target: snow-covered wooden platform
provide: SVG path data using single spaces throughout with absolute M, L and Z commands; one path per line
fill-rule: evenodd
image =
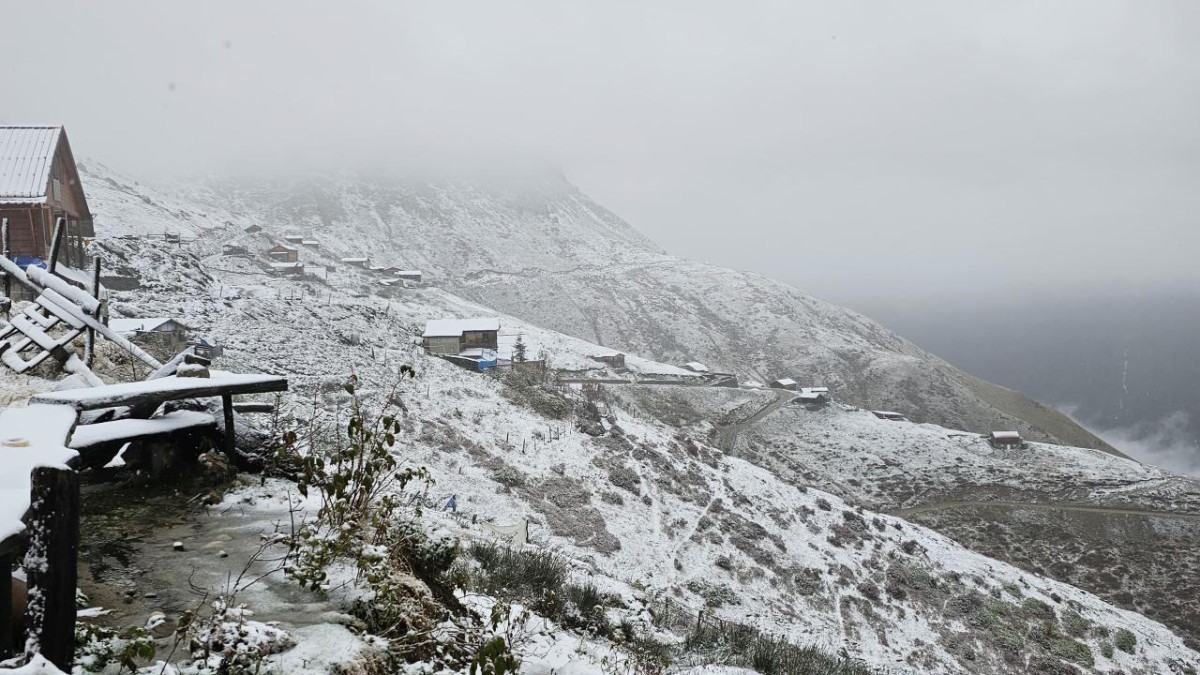
M 69 406 L 80 411 L 126 406 L 132 407 L 150 403 L 190 398 L 225 397 L 235 395 L 286 391 L 288 387 L 286 377 L 256 374 L 237 374 L 213 371 L 209 378 L 169 376 L 157 379 L 90 388 L 77 389 L 39 394 L 30 399 L 31 403 L 57 404 Z
M 35 404 L 0 412 L 0 491 L 0 654 L 6 656 L 12 653 L 11 574 L 15 555 L 23 539 L 29 542 L 24 564 L 29 592 L 29 607 L 26 614 L 29 652 L 42 652 L 52 661 L 69 665 L 74 650 L 75 597 L 79 515 L 79 484 L 77 475 L 70 465 L 79 455 L 66 444 L 77 422 L 77 412 L 69 406 Z
M 146 419 L 125 419 L 78 426 L 70 438 L 69 447 L 80 451 L 110 443 L 119 443 L 201 429 L 210 429 L 216 426 L 216 422 L 212 415 L 202 412 L 179 410 L 156 418 Z
M 0 411 L 0 465 L 4 469 L 0 474 L 0 555 L 8 550 L 15 541 L 19 539 L 25 528 L 23 520 L 30 505 L 30 476 L 33 469 L 41 466 L 65 468 L 78 456 L 76 451 L 68 447 L 68 441 L 76 424 L 77 413 L 68 406 L 42 404 Z

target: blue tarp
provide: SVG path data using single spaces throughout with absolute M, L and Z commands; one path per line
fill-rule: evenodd
M 14 255 L 10 258 L 15 264 L 23 270 L 30 266 L 38 267 L 44 269 L 48 268 L 45 262 L 41 257 L 36 256 L 18 255 Z

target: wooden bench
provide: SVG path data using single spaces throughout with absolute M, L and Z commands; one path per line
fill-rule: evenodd
M 234 411 L 233 396 L 243 394 L 281 392 L 288 389 L 287 379 L 279 376 L 254 374 L 236 374 L 212 371 L 209 378 L 169 376 L 151 380 L 100 387 L 44 393 L 30 398 L 31 403 L 53 404 L 69 406 L 78 412 L 125 407 L 152 411 L 164 402 L 185 399 L 221 397 L 223 406 L 225 450 L 232 458 L 236 454 L 233 415 Z

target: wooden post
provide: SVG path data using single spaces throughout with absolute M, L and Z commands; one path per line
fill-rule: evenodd
M 228 394 L 222 394 L 222 400 L 225 430 L 224 428 L 225 453 L 232 459 L 236 456 L 234 414 L 232 395 Z
M 57 218 L 52 240 L 50 253 L 50 257 L 48 262 L 47 269 L 52 275 L 55 271 L 63 236 L 64 224 L 64 218 Z
M 0 253 L 6 260 L 10 258 L 9 229 L 9 221 L 7 217 L 0 220 Z M 0 272 L 0 276 L 3 276 L 3 289 L 5 297 L 11 298 L 11 276 L 5 272 Z
M 80 497 L 78 476 L 73 470 L 38 466 L 31 473 L 31 500 L 29 524 L 29 543 L 25 563 L 29 599 L 27 613 L 28 636 L 25 651 L 27 658 L 39 653 L 60 669 L 69 672 L 74 662 L 77 576 L 76 568 L 79 531 L 79 511 Z
M 86 335 L 85 358 L 85 363 L 89 368 L 93 365 L 95 344 L 95 329 L 88 326 Z M 93 297 L 99 300 L 101 286 L 100 282 L 101 266 L 101 259 L 97 257 L 93 261 L 93 265 L 92 286 L 91 290 Z M 99 319 L 102 313 L 98 306 L 95 318 Z
M 13 623 L 12 570 L 13 556 L 11 552 L 0 555 L 0 659 L 10 658 L 13 654 L 13 639 L 14 627 Z

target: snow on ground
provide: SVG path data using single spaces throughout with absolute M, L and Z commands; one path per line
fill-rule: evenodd
M 377 399 L 391 391 L 399 364 L 412 364 L 419 376 L 401 387 L 408 427 L 402 443 L 405 461 L 430 467 L 436 480 L 432 498 L 457 497 L 458 517 L 431 511 L 428 524 L 472 537 L 484 536 L 469 516 L 509 524 L 527 518 L 535 545 L 553 548 L 573 560 L 579 575 L 629 598 L 635 611 L 666 597 L 797 641 L 847 653 L 901 673 L 1009 672 L 993 634 L 969 625 L 974 615 L 949 613 L 946 603 L 994 598 L 1008 620 L 1025 622 L 1024 603 L 1057 619 L 1075 611 L 1097 630 L 1077 637 L 1098 669 L 1142 673 L 1168 672 L 1170 660 L 1200 668 L 1200 659 L 1163 625 L 1113 608 L 1093 596 L 967 551 L 943 536 L 896 518 L 860 510 L 832 495 L 799 486 L 823 476 L 842 494 L 883 504 L 894 493 L 871 485 L 905 481 L 915 484 L 913 496 L 945 475 L 1018 487 L 1014 464 L 1028 460 L 1041 481 L 1083 476 L 1097 488 L 1114 487 L 1116 474 L 1154 479 L 1162 473 L 1110 457 L 1041 446 L 1009 456 L 937 427 L 879 422 L 865 413 L 835 407 L 818 413 L 787 407 L 738 437 L 737 452 L 727 456 L 708 443 L 715 426 L 704 418 L 690 422 L 704 432 L 690 437 L 646 408 L 653 402 L 612 399 L 613 422 L 598 439 L 513 402 L 501 381 L 423 354 L 415 342 L 426 319 L 491 315 L 496 312 L 434 287 L 381 288 L 367 272 L 340 269 L 327 283 L 273 277 L 219 254 L 219 236 L 191 242 L 183 255 L 147 241 L 109 239 L 98 243 L 115 267 L 137 270 L 141 288 L 114 292 L 114 316 L 171 316 L 215 338 L 227 351 L 217 366 L 238 372 L 286 373 L 292 384 L 291 411 L 331 418 L 348 402 L 339 385 L 351 371 L 359 376 L 364 397 Z M 532 354 L 545 347 L 555 367 L 606 369 L 589 357 L 609 350 L 502 316 L 503 333 L 523 336 Z M 311 637 L 281 657 L 297 672 L 322 672 L 343 646 L 347 655 L 357 647 L 318 613 L 316 623 L 290 627 L 294 636 Z M 734 420 L 774 393 L 728 391 L 719 402 L 692 401 L 689 407 Z M 1100 630 L 1133 632 L 1138 649 L 1104 657 Z M 576 663 L 563 650 L 573 637 L 548 642 L 541 667 L 562 672 Z M 682 370 L 629 356 L 630 368 L 677 376 Z M 249 597 L 266 616 L 280 609 L 267 594 Z M 799 451 L 808 453 L 799 463 L 772 465 L 771 460 Z M 227 288 L 254 288 L 255 292 L 229 298 Z M 262 527 L 268 518 L 245 520 L 246 527 Z M 579 668 L 592 669 L 593 660 L 579 659 Z
M 980 435 L 931 425 L 881 420 L 869 412 L 836 405 L 818 412 L 791 405 L 762 421 L 738 438 L 737 453 L 804 483 L 821 486 L 877 508 L 902 508 L 944 500 L 968 499 L 978 501 L 1027 498 L 1032 501 L 1096 499 L 1109 492 L 1163 481 L 1170 475 L 1158 468 L 1095 450 L 1031 442 L 1023 449 L 995 449 Z

